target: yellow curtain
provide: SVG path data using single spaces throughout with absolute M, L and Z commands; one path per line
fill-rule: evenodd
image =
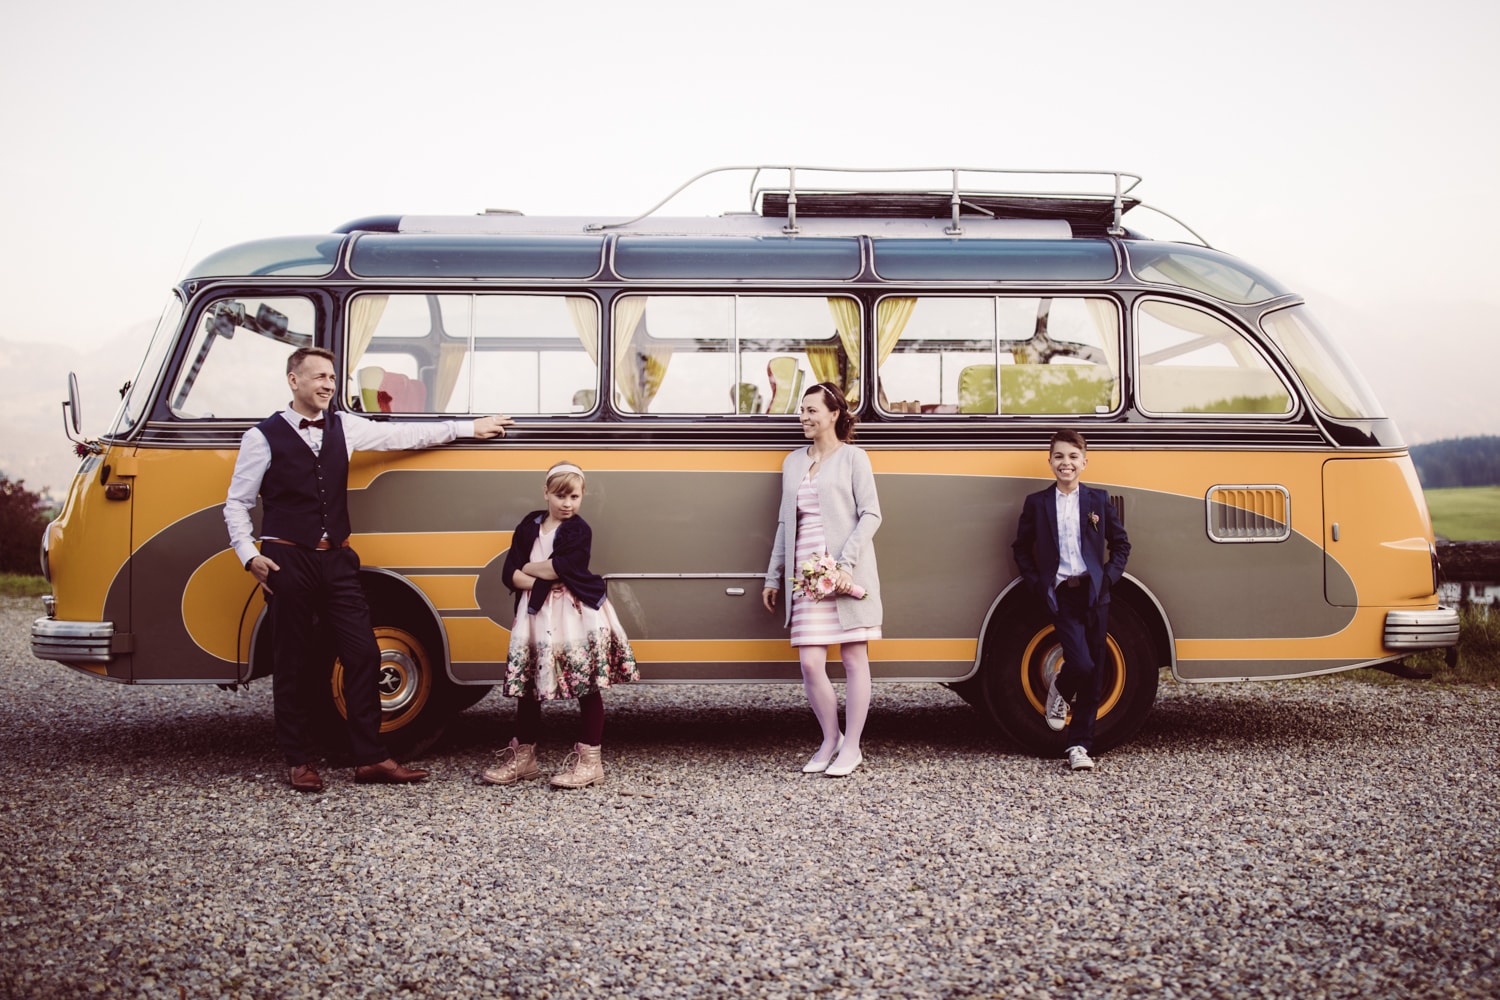
M 364 295 L 355 299 L 350 306 L 347 335 L 348 340 L 347 367 L 352 370 L 367 351 L 387 304 L 388 297 L 384 295 Z
M 1100 299 L 1086 299 L 1087 307 L 1090 320 L 1103 346 L 1111 378 L 1111 398 L 1108 404 L 1113 408 L 1119 406 L 1121 394 L 1120 337 L 1117 308 L 1111 301 Z
M 882 364 L 887 360 L 914 312 L 917 301 L 915 297 L 893 297 L 881 300 L 877 305 L 876 318 L 877 372 Z M 879 399 L 883 406 L 886 402 L 883 388 L 879 388 Z M 877 386 L 879 382 L 877 374 Z
M 597 316 L 592 299 L 579 296 L 567 296 L 565 301 L 574 326 L 581 342 L 591 361 L 597 365 L 599 358 L 599 342 L 597 324 Z
M 646 309 L 646 297 L 632 296 L 617 301 L 615 308 L 614 340 L 612 354 L 614 365 L 614 380 L 619 395 L 632 412 L 645 413 L 659 390 L 670 362 L 670 349 L 662 345 L 637 346 L 636 337 Z
M 841 297 L 829 297 L 827 303 L 836 326 L 841 344 L 848 359 L 847 374 L 842 387 L 852 407 L 857 401 L 860 370 L 860 316 L 858 303 L 852 299 Z M 818 347 L 818 351 L 831 351 L 835 354 L 831 374 L 821 374 L 818 360 L 814 360 L 812 349 L 808 353 L 809 361 L 820 381 L 831 381 L 837 378 L 837 363 L 836 350 Z
M 815 378 L 819 383 L 830 382 L 839 383 L 838 361 L 838 348 L 832 346 L 812 345 L 806 348 L 805 353 Z

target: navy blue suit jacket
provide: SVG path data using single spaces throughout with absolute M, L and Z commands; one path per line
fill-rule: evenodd
M 1080 546 L 1090 582 L 1090 606 L 1104 605 L 1110 601 L 1110 586 L 1121 578 L 1131 547 L 1125 530 L 1105 490 L 1079 484 Z M 1053 613 L 1057 613 L 1056 578 L 1060 562 L 1059 542 L 1054 484 L 1025 498 L 1012 551 L 1022 576 Z

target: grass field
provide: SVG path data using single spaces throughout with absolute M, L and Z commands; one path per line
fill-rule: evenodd
M 0 596 L 13 597 L 39 597 L 51 593 L 51 585 L 42 577 L 36 576 L 4 573 L 0 573 Z
M 1486 487 L 1452 488 L 1423 490 L 1433 522 L 1435 534 L 1453 541 L 1500 540 L 1500 486 Z

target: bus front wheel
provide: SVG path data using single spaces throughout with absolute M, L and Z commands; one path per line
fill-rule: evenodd
M 1055 630 L 1045 614 L 1034 608 L 1014 608 L 987 633 L 980 692 L 985 711 L 1006 736 L 1030 753 L 1047 756 L 1061 754 L 1066 737 L 1047 728 L 1043 713 L 1049 684 L 1064 660 Z M 1145 624 L 1127 601 L 1117 598 L 1111 605 L 1099 711 L 1095 733 L 1095 748 L 1102 751 L 1121 744 L 1137 732 L 1155 701 L 1161 661 Z

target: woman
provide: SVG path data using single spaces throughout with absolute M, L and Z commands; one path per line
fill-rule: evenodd
M 782 496 L 777 531 L 763 591 L 763 604 L 773 614 L 784 580 L 792 591 L 786 610 L 792 645 L 798 649 L 806 695 L 822 730 L 822 744 L 802 770 L 838 778 L 852 773 L 864 761 L 859 744 L 872 697 L 867 641 L 881 637 L 882 606 L 872 538 L 882 520 L 868 454 L 851 444 L 856 420 L 841 390 L 832 383 L 819 383 L 805 392 L 799 413 L 804 436 L 813 441 L 807 448 L 794 451 L 783 462 Z M 831 595 L 820 599 L 796 586 L 805 564 L 827 554 L 837 566 L 831 575 Z M 837 695 L 825 669 L 829 645 L 839 644 L 846 678 L 845 730 L 839 732 Z

